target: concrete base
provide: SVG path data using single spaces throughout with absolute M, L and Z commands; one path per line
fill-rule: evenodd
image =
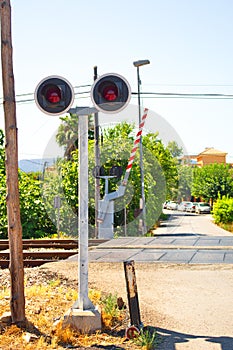
M 101 324 L 101 316 L 100 312 L 96 309 L 86 310 L 74 309 L 70 309 L 64 316 L 63 324 L 64 328 L 66 326 L 70 326 L 76 330 L 84 334 L 87 334 L 94 333 L 98 330 L 101 330 L 102 325 Z

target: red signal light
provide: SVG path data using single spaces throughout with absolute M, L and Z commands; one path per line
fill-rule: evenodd
M 74 92 L 72 86 L 66 79 L 59 76 L 49 76 L 42 80 L 37 86 L 34 94 L 36 103 L 40 110 L 47 114 L 52 115 L 60 115 L 64 113 L 69 110 L 73 102 L 74 98 Z
M 105 74 L 96 79 L 92 87 L 91 92 L 91 98 L 95 108 L 99 111 L 106 113 L 115 113 L 119 112 L 125 108 L 128 104 L 130 100 L 131 90 L 130 86 L 126 79 L 118 74 L 113 73 L 109 74 Z
M 116 86 L 114 85 L 109 85 L 111 86 L 106 86 L 103 91 L 103 98 L 107 101 L 115 101 L 118 97 L 118 90 Z
M 61 98 L 61 93 L 60 89 L 56 86 L 50 86 L 52 87 L 48 87 L 46 90 L 45 96 L 46 100 L 53 104 L 53 103 L 57 103 L 60 102 Z

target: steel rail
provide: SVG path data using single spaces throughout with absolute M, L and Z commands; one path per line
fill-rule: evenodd
M 49 262 L 53 262 L 66 259 L 73 255 L 78 254 L 78 245 L 79 243 L 77 239 L 38 239 L 28 240 L 24 239 L 23 242 L 23 249 L 24 267 L 35 267 Z M 10 259 L 9 244 L 8 240 L 0 240 L 0 269 L 9 268 Z M 88 243 L 90 247 L 98 246 L 98 245 L 107 241 L 108 240 L 102 239 L 90 239 Z

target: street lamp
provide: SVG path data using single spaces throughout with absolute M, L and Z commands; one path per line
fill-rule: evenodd
M 142 136 L 141 134 L 140 139 L 140 168 L 141 188 L 141 196 L 140 207 L 142 210 L 142 222 L 141 226 L 142 234 L 145 234 L 147 230 L 146 223 L 146 213 L 145 198 L 144 177 L 143 157 Z M 139 67 L 149 64 L 150 64 L 150 61 L 146 59 L 147 60 L 140 60 L 133 62 L 133 66 L 137 67 L 137 74 L 138 94 L 138 108 L 139 122 L 139 126 L 141 123 L 141 103 L 140 88 L 141 82 L 139 72 Z

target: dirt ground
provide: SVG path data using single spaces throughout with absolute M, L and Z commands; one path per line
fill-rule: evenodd
M 146 326 L 153 326 L 161 336 L 160 350 L 221 350 L 233 350 L 233 265 L 205 265 L 163 264 L 153 263 L 149 264 L 137 263 L 135 267 L 140 309 L 142 322 Z M 116 293 L 127 302 L 124 268 L 122 263 L 89 263 L 89 288 L 99 289 L 104 292 Z M 72 280 L 77 280 L 78 270 L 77 262 L 70 262 L 64 261 L 44 265 L 40 268 L 58 272 Z

